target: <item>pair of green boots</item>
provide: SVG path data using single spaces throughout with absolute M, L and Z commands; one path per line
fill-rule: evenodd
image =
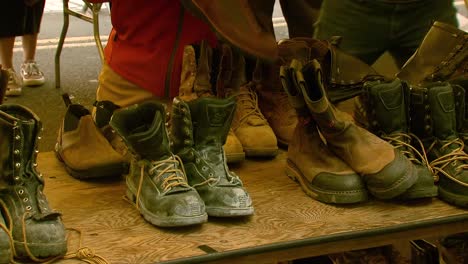
M 204 97 L 187 102 L 174 98 L 170 125 L 167 121 L 166 108 L 164 104 L 154 101 L 145 102 L 115 111 L 109 123 L 116 133 L 120 135 L 133 155 L 129 173 L 126 178 L 127 186 L 127 196 L 135 205 L 145 219 L 154 225 L 164 227 L 193 225 L 206 222 L 208 216 L 223 217 L 246 216 L 254 213 L 251 199 L 238 176 L 228 169 L 223 148 L 231 123 L 235 108 L 235 100 Z M 169 125 L 171 130 L 170 136 L 168 130 Z
M 405 152 L 397 149 L 388 142 L 354 123 L 352 117 L 334 107 L 329 101 L 324 84 L 326 78 L 322 71 L 320 63 L 316 60 L 307 61 L 304 65 L 299 61 L 294 59 L 290 64 L 281 67 L 281 76 L 283 87 L 287 93 L 291 104 L 298 112 L 299 120 L 295 130 L 293 138 L 289 145 L 286 169 L 287 175 L 299 182 L 306 193 L 320 202 L 341 204 L 362 202 L 368 200 L 368 192 L 375 197 L 380 199 L 432 197 L 438 194 L 431 174 L 420 172 L 428 169 L 422 164 L 416 164 L 406 156 Z M 391 97 L 392 108 L 398 106 L 398 98 Z
M 51 209 L 43 192 L 44 184 L 43 176 L 37 170 L 37 147 L 40 137 L 41 123 L 38 117 L 30 110 L 21 105 L 0 105 L 0 243 L 0 263 L 11 263 L 15 259 L 24 260 L 28 259 L 37 262 L 64 255 L 67 251 L 66 232 L 59 213 Z

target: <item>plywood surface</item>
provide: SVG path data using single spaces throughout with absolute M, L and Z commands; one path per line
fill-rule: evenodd
M 96 182 L 79 181 L 68 175 L 52 153 L 40 153 L 38 162 L 40 170 L 43 174 L 46 181 L 45 192 L 52 206 L 62 212 L 65 225 L 69 228 L 76 228 L 82 231 L 83 245 L 89 247 L 112 263 L 152 263 L 207 256 L 207 251 L 215 251 L 219 253 L 253 253 L 294 246 L 294 244 L 320 243 L 339 240 L 340 235 L 348 238 L 380 235 L 397 231 L 455 223 L 468 230 L 468 211 L 451 206 L 437 199 L 407 202 L 385 202 L 372 200 L 363 204 L 347 206 L 336 206 L 323 204 L 314 200 L 303 193 L 299 186 L 284 174 L 285 151 L 273 160 L 246 161 L 239 166 L 231 168 L 241 177 L 253 200 L 255 208 L 255 215 L 247 218 L 231 219 L 210 218 L 208 223 L 194 227 L 166 229 L 155 227 L 144 221 L 135 208 L 123 199 L 125 191 L 125 182 L 121 179 Z M 73 234 L 70 244 L 70 252 L 77 248 L 77 236 Z

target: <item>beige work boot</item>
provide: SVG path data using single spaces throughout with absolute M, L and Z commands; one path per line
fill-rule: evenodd
M 288 148 L 288 152 L 286 168 L 286 172 L 288 176 L 299 183 L 306 194 L 319 201 L 326 203 L 342 204 L 363 202 L 367 200 L 367 191 L 364 182 L 356 172 L 340 158 L 330 151 L 323 139 L 321 137 L 316 124 L 308 110 L 298 85 L 293 75 L 297 65 L 281 66 L 281 77 L 284 89 L 288 95 L 291 104 L 297 112 L 299 121 L 296 126 Z
M 383 140 L 366 130 L 354 124 L 352 118 L 347 114 L 336 109 L 328 100 L 322 78 L 321 66 L 317 60 L 313 60 L 300 70 L 295 71 L 295 75 L 300 86 L 304 99 L 312 117 L 316 122 L 330 150 L 342 159 L 355 171 L 360 174 L 365 182 L 371 194 L 380 199 L 388 199 L 393 198 L 403 193 L 415 184 L 417 178 L 417 174 L 413 173 L 414 167 L 409 160 L 389 143 Z
M 238 163 L 244 160 L 245 160 L 245 153 L 243 149 L 243 147 L 241 143 L 231 128 L 228 133 L 227 137 L 226 142 L 223 147 L 223 148 L 225 152 L 227 163 Z
M 258 98 L 255 89 L 255 83 L 246 81 L 245 60 L 239 53 L 234 62 L 235 68 L 233 72 L 230 84 L 226 87 L 226 96 L 235 96 L 237 105 L 235 115 L 231 126 L 235 134 L 241 143 L 247 157 L 273 157 L 277 155 L 278 151 L 277 140 L 275 135 L 267 120 L 261 111 L 258 105 Z

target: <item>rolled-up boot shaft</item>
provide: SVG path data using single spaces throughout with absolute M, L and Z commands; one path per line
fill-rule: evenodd
M 412 109 L 425 108 L 427 122 L 424 141 L 430 164 L 438 177 L 439 197 L 447 202 L 464 207 L 468 207 L 468 156 L 463 149 L 463 142 L 458 136 L 456 126 L 455 99 L 452 86 L 448 83 L 444 82 L 429 83 L 423 88 L 415 88 L 411 91 Z M 421 110 L 414 112 L 418 115 L 414 118 L 420 117 Z
M 6 221 L 12 235 L 16 257 L 23 258 L 38 259 L 64 255 L 67 250 L 67 246 L 65 234 L 65 229 L 60 217 L 60 213 L 51 209 L 43 192 L 44 186 L 43 176 L 37 170 L 37 161 L 39 134 L 42 129 L 40 120 L 31 110 L 19 105 L 0 105 L 0 112 L 0 167 L 0 209 Z
M 320 135 L 315 122 L 312 118 L 305 103 L 298 85 L 294 78 L 295 71 L 300 66 L 298 60 L 297 63 L 281 67 L 280 74 L 283 87 L 288 97 L 290 104 L 297 112 L 298 118 L 298 122 L 294 130 L 292 139 L 288 147 L 288 151 L 286 169 L 286 174 L 291 178 L 299 183 L 306 194 L 319 201 L 326 203 L 342 204 L 351 203 L 357 203 L 367 200 L 367 191 L 364 183 L 358 174 L 355 173 L 345 162 L 330 151 Z
M 208 215 L 212 216 L 227 217 L 251 215 L 254 211 L 251 199 L 238 176 L 229 170 L 223 149 L 233 117 L 236 105 L 234 98 L 222 99 L 206 97 L 187 102 L 175 98 L 173 104 L 171 131 L 174 152 L 182 158 L 187 174 L 189 184 L 195 188 L 205 202 Z
M 296 77 L 301 89 L 304 99 L 312 117 L 317 124 L 331 151 L 344 160 L 351 168 L 362 176 L 370 192 L 378 198 L 385 199 L 393 198 L 401 194 L 407 190 L 416 182 L 417 178 L 412 171 L 413 167 L 409 160 L 398 151 L 394 149 L 392 145 L 366 130 L 354 124 L 351 117 L 345 113 L 338 110 L 328 101 L 323 84 L 323 77 L 320 64 L 315 59 L 307 64 L 300 70 L 296 71 Z
M 166 109 L 163 104 L 153 101 L 131 106 L 116 111 L 110 121 L 110 125 L 122 138 L 133 155 L 130 167 L 130 171 L 126 178 L 127 190 L 126 195 L 135 205 L 145 219 L 154 225 L 163 227 L 174 226 L 184 226 L 198 224 L 208 221 L 204 204 L 197 192 L 188 185 L 186 176 L 182 168 L 181 160 L 173 154 L 170 148 L 169 139 L 166 126 Z
M 417 85 L 429 82 L 440 81 L 447 81 L 461 77 L 467 77 L 468 71 L 468 33 L 451 25 L 436 21 L 426 35 L 421 43 L 419 47 L 409 60 L 405 64 L 397 75 L 401 79 L 407 81 L 413 85 Z
M 367 117 L 368 129 L 372 132 L 388 142 L 396 149 L 410 160 L 413 166 L 413 172 L 418 179 L 414 185 L 399 197 L 403 199 L 411 199 L 437 196 L 437 188 L 434 184 L 434 177 L 423 152 L 423 149 L 413 147 L 412 144 L 419 148 L 419 139 L 409 133 L 409 86 L 398 78 L 390 81 L 383 80 L 367 82 L 364 85 L 363 102 L 366 102 Z
M 128 164 L 121 153 L 117 152 L 108 141 L 93 119 L 89 110 L 78 104 L 70 104 L 67 109 L 59 129 L 55 148 L 55 152 L 59 160 L 63 162 L 68 173 L 72 176 L 81 180 L 93 178 L 112 177 L 118 177 L 128 172 Z M 102 108 L 98 108 L 98 113 L 101 109 Z M 104 122 L 108 123 L 108 120 Z

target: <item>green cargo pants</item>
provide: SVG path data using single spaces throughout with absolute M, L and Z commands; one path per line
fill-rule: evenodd
M 397 65 L 401 67 L 415 51 L 435 20 L 451 24 L 457 25 L 456 11 L 452 0 L 421 0 L 403 4 L 385 3 L 381 0 L 324 0 L 321 7 L 321 12 L 315 27 L 315 37 L 321 39 L 328 39 L 333 36 L 343 36 L 340 47 L 344 51 L 357 57 L 369 64 L 373 64 L 384 52 L 389 51 L 394 58 Z

